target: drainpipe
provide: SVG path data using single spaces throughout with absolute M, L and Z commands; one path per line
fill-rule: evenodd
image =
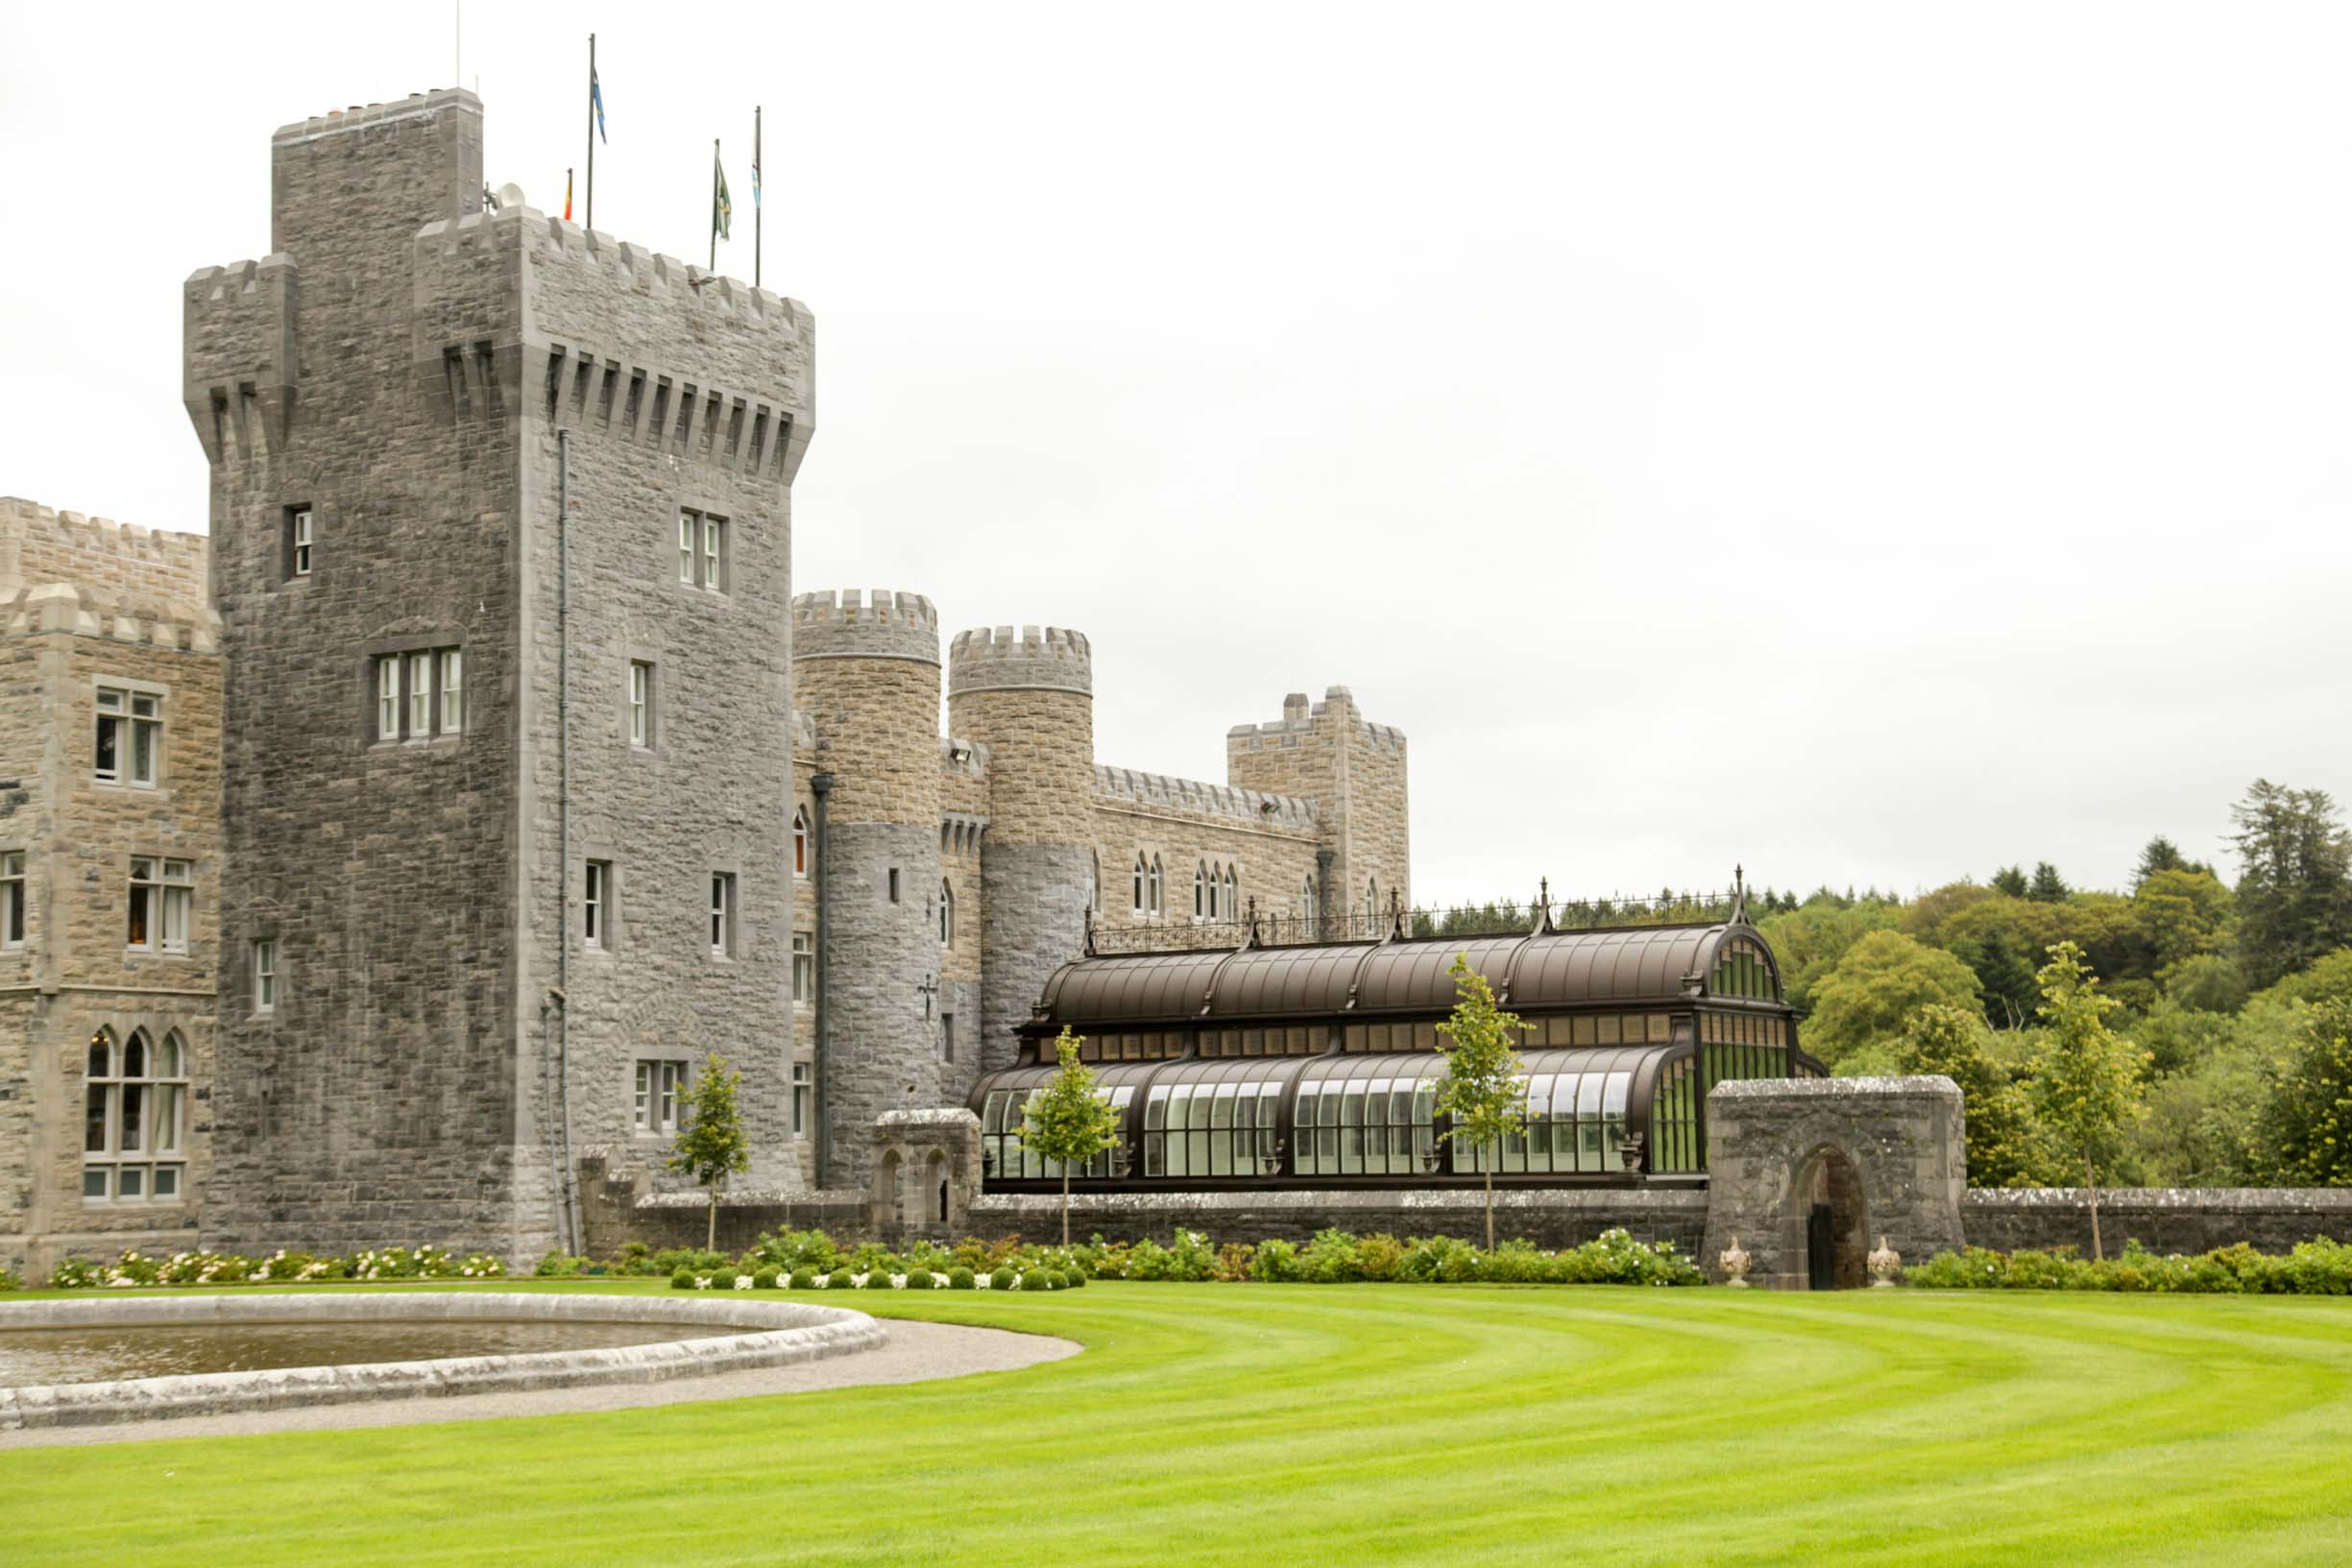
M 557 1111 L 560 1133 L 560 1180 L 568 1252 L 580 1252 L 582 1223 L 571 1144 L 568 1063 L 570 831 L 570 802 L 569 756 L 569 431 L 559 428 L 559 496 L 558 519 L 559 572 L 559 688 L 558 692 L 559 756 L 558 979 L 551 999 L 557 1013 Z
M 827 1189 L 834 1171 L 830 1116 L 828 1027 L 831 980 L 828 958 L 825 887 L 830 866 L 827 839 L 828 799 L 836 779 L 827 771 L 813 773 L 811 783 L 814 802 L 813 853 L 815 859 L 814 961 L 816 970 L 816 995 L 814 1001 L 814 1073 L 816 1098 L 816 1188 Z
M 1336 859 L 1336 851 L 1322 847 L 1316 852 L 1317 879 L 1317 905 L 1312 940 L 1330 940 L 1325 916 L 1330 907 L 1329 879 L 1331 868 Z

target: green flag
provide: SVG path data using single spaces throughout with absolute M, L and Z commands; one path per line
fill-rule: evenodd
M 715 145 L 714 171 L 715 180 L 713 215 L 712 219 L 714 233 L 720 238 L 730 238 L 731 201 L 726 181 Z

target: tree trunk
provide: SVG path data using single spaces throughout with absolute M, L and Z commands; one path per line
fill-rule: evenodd
M 1061 1216 L 1062 1245 L 1066 1248 L 1070 1245 L 1070 1180 L 1069 1164 L 1065 1161 L 1062 1174 Z
M 719 1190 L 716 1184 L 713 1184 L 709 1190 L 708 1226 L 706 1243 L 706 1250 L 715 1251 L 715 1236 L 719 1208 Z
M 1493 1210 L 1492 1168 L 1490 1164 L 1485 1174 L 1485 1227 L 1487 1251 L 1491 1254 L 1495 1247 Z M 1499 1141 L 1497 1146 L 1499 1152 Z
M 2091 1160 L 2086 1154 L 2085 1163 L 2086 1185 L 2088 1191 L 2095 1261 L 2103 1261 L 2103 1252 L 2098 1216 L 2098 1195 L 2095 1170 Z

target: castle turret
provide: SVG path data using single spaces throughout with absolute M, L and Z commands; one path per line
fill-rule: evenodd
M 1299 692 L 1287 695 L 1279 722 L 1236 725 L 1228 731 L 1228 782 L 1232 786 L 1303 797 L 1318 803 L 1320 918 L 1359 924 L 1333 926 L 1335 933 L 1377 926 L 1392 902 L 1410 905 L 1406 737 L 1398 728 L 1365 721 L 1348 688 L 1333 685 L 1319 703 Z
M 794 707 L 815 725 L 817 775 L 828 778 L 824 835 L 815 865 L 824 929 L 824 962 L 819 986 L 823 1024 L 817 1049 L 818 1113 L 825 1126 L 821 1179 L 829 1187 L 865 1184 L 869 1127 L 885 1111 L 941 1101 L 937 1000 L 941 959 L 939 644 L 934 608 L 920 594 L 852 591 L 802 593 L 792 599 Z
M 1095 874 L 1092 841 L 1093 748 L 1090 642 L 1083 634 L 1059 628 L 1024 627 L 1018 637 L 1009 626 L 959 633 L 952 643 L 949 675 L 951 730 L 990 748 L 988 823 L 981 860 L 986 964 L 982 986 L 982 1065 L 991 1069 L 1011 1063 L 1018 1049 L 1014 1030 L 1029 1018 L 1052 971 L 1081 952 Z

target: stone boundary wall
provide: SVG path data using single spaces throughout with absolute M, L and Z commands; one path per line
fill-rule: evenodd
M 2352 1243 L 2352 1189 L 2121 1189 L 2098 1194 L 2099 1231 L 2111 1257 L 2130 1239 L 2158 1254 L 2195 1254 L 2243 1242 L 2265 1253 L 2282 1253 L 2316 1236 Z M 2088 1257 L 2092 1246 L 2089 1196 L 2083 1189 L 1975 1189 L 1964 1194 L 1961 1214 L 1968 1244 L 2004 1251 L 2073 1246 Z
M 630 1346 L 420 1361 L 272 1369 L 0 1389 L 0 1431 L 80 1426 L 386 1399 L 659 1381 L 801 1363 L 881 1347 L 885 1332 L 870 1315 L 846 1309 L 713 1296 L 687 1299 L 637 1296 L 387 1291 L 382 1292 L 246 1293 L 102 1298 L 81 1297 L 0 1305 L 0 1330 L 118 1326 L 130 1329 L 266 1323 L 369 1322 L 424 1318 L 676 1323 L 699 1334 L 697 1338 Z
M 1408 1239 L 1443 1234 L 1478 1242 L 1484 1237 L 1483 1197 L 1477 1189 L 1352 1190 L 1224 1193 L 1073 1194 L 1071 1236 L 1082 1240 L 1099 1233 L 1107 1241 L 1167 1240 L 1179 1227 L 1201 1233 L 1213 1243 L 1278 1239 L 1303 1243 L 1321 1229 L 1339 1228 L 1359 1234 L 1385 1233 Z M 1708 1199 L 1705 1189 L 1499 1189 L 1494 1196 L 1497 1240 L 1522 1239 L 1548 1248 L 1577 1245 L 1619 1226 L 1644 1242 L 1668 1241 L 1687 1255 L 1696 1255 L 1704 1230 Z M 1059 1194 L 994 1194 L 975 1201 L 969 1218 L 970 1233 L 988 1239 L 1016 1234 L 1031 1242 L 1057 1242 L 1060 1233 Z

